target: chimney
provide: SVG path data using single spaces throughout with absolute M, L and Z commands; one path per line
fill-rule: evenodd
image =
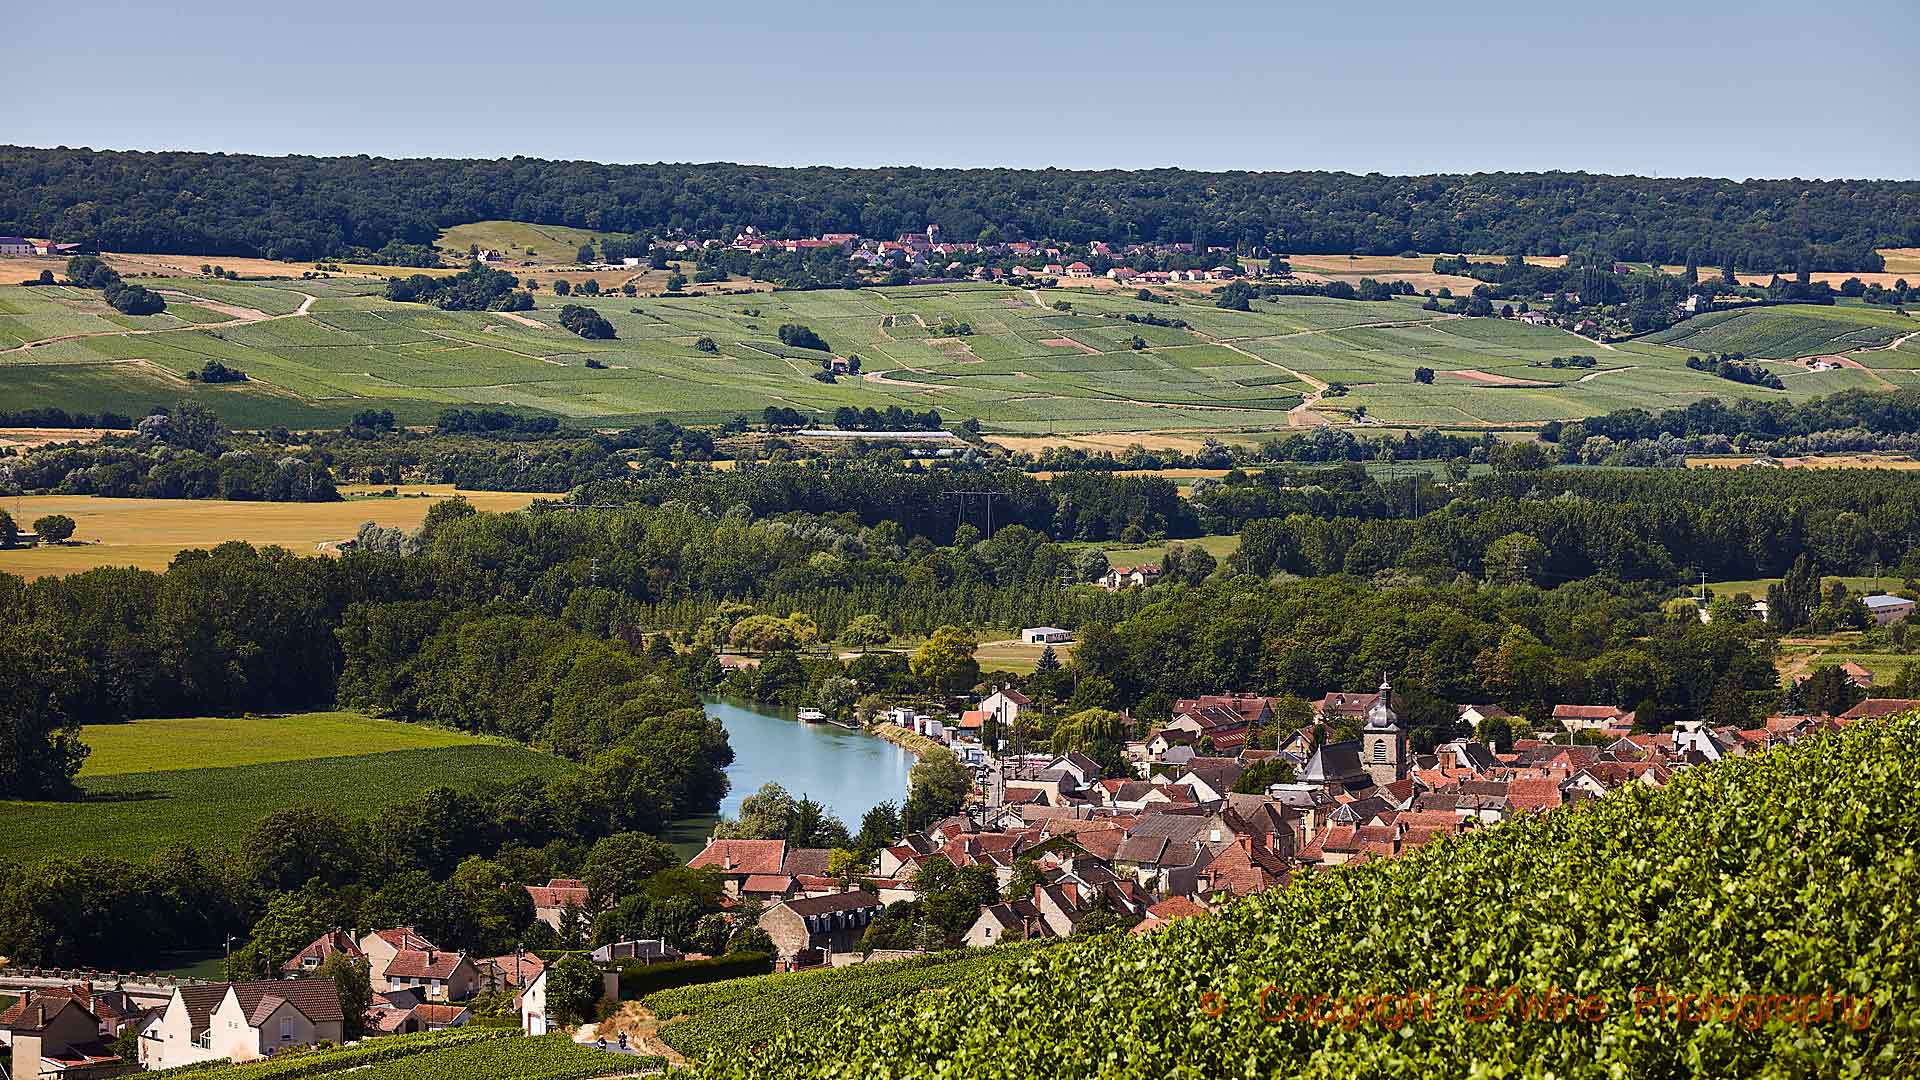
M 724 869 L 731 871 L 733 868 L 733 858 L 729 850 L 723 855 L 724 863 Z

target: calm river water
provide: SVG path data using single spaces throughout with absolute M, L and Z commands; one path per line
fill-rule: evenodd
M 899 746 L 870 735 L 827 724 L 802 724 L 792 709 L 735 700 L 708 701 L 707 713 L 720 720 L 726 729 L 736 760 L 726 771 L 732 786 L 720 809 L 723 816 L 737 818 L 742 800 L 767 782 L 778 782 L 796 797 L 805 795 L 824 805 L 852 831 L 858 831 L 863 814 L 883 801 L 904 802 L 913 756 Z M 677 845 L 697 853 L 715 819 L 707 817 L 676 822 L 670 833 Z

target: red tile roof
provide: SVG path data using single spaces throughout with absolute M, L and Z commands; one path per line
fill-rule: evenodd
M 574 879 L 551 879 L 546 886 L 525 886 L 536 909 L 560 909 L 569 905 L 584 909 L 589 902 L 589 889 L 581 882 Z
M 1548 779 L 1520 779 L 1509 782 L 1508 799 L 1517 810 L 1542 811 L 1562 805 L 1564 800 L 1560 790 L 1561 781 Z
M 439 950 L 430 951 L 402 950 L 391 960 L 386 970 L 387 978 L 417 978 L 445 980 L 451 977 L 466 957 L 464 953 Z
M 713 867 L 731 875 L 780 874 L 785 860 L 785 842 L 781 840 L 714 840 L 687 864 L 694 868 Z
M 1876 718 L 1920 708 L 1920 700 L 1887 698 L 1866 698 L 1842 714 L 1837 718 L 1843 721 L 1851 721 L 1866 718 Z

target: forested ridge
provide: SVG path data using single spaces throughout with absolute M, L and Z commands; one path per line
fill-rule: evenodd
M 0 147 L 0 230 L 126 250 L 307 260 L 400 244 L 429 245 L 446 226 L 505 218 L 617 232 L 717 235 L 749 224 L 776 236 L 845 232 L 884 237 L 938 223 L 950 240 L 981 238 L 1182 242 L 1270 248 L 1291 253 L 1399 254 L 1406 251 L 1559 254 L 1587 250 L 1617 258 L 1671 263 L 1732 257 L 1744 270 L 1793 269 L 1810 253 L 1812 270 L 1880 270 L 1877 247 L 1920 245 L 1920 181 L 1670 179 L 1555 172 L 1398 177 L 1324 172 L 1067 171 L 1063 170 L 775 167 L 720 163 L 615 165 L 577 161 L 330 158 Z

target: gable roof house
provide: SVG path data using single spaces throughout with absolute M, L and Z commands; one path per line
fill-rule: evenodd
M 434 1002 L 460 1001 L 471 997 L 478 991 L 480 976 L 477 968 L 465 952 L 452 952 L 430 948 L 425 950 L 401 950 L 388 965 L 385 976 L 390 988 L 417 987 L 425 999 Z
M 786 852 L 785 842 L 781 840 L 739 840 L 717 839 L 712 841 L 686 865 L 695 869 L 711 868 L 720 872 L 727 890 L 736 897 L 742 894 L 748 878 L 757 875 L 783 875 Z
M 354 960 L 364 962 L 368 959 L 361 947 L 356 932 L 336 928 L 325 932 L 283 964 L 280 972 L 290 977 L 315 971 L 332 955 L 344 955 Z
M 555 929 L 559 929 L 566 908 L 571 907 L 583 914 L 587 913 L 589 901 L 589 891 L 585 883 L 577 879 L 557 879 L 550 879 L 545 886 L 525 885 L 533 903 L 535 918 Z
M 344 1037 L 344 1019 L 335 983 L 331 979 L 299 978 L 177 987 L 166 1008 L 142 1029 L 139 1039 L 141 1064 L 151 1070 L 220 1059 L 249 1060 L 320 1042 L 341 1042 Z
M 1625 735 L 1633 727 L 1636 717 L 1636 711 L 1613 706 L 1561 704 L 1555 706 L 1552 716 L 1566 731 L 1591 730 L 1615 732 Z
M 792 964 L 807 958 L 802 954 L 848 952 L 857 949 L 866 927 L 885 910 L 878 897 L 864 889 L 850 892 L 790 899 L 770 907 L 761 917 L 758 924 L 771 937 L 781 961 Z
M 68 1078 L 72 1080 L 112 1076 L 128 1071 L 128 1066 L 101 1037 L 102 1019 L 87 1007 L 80 995 L 61 989 L 28 993 L 0 1015 L 0 1030 L 4 1031 L 12 1048 L 12 1074 L 15 1080 L 40 1080 L 44 1078 Z

